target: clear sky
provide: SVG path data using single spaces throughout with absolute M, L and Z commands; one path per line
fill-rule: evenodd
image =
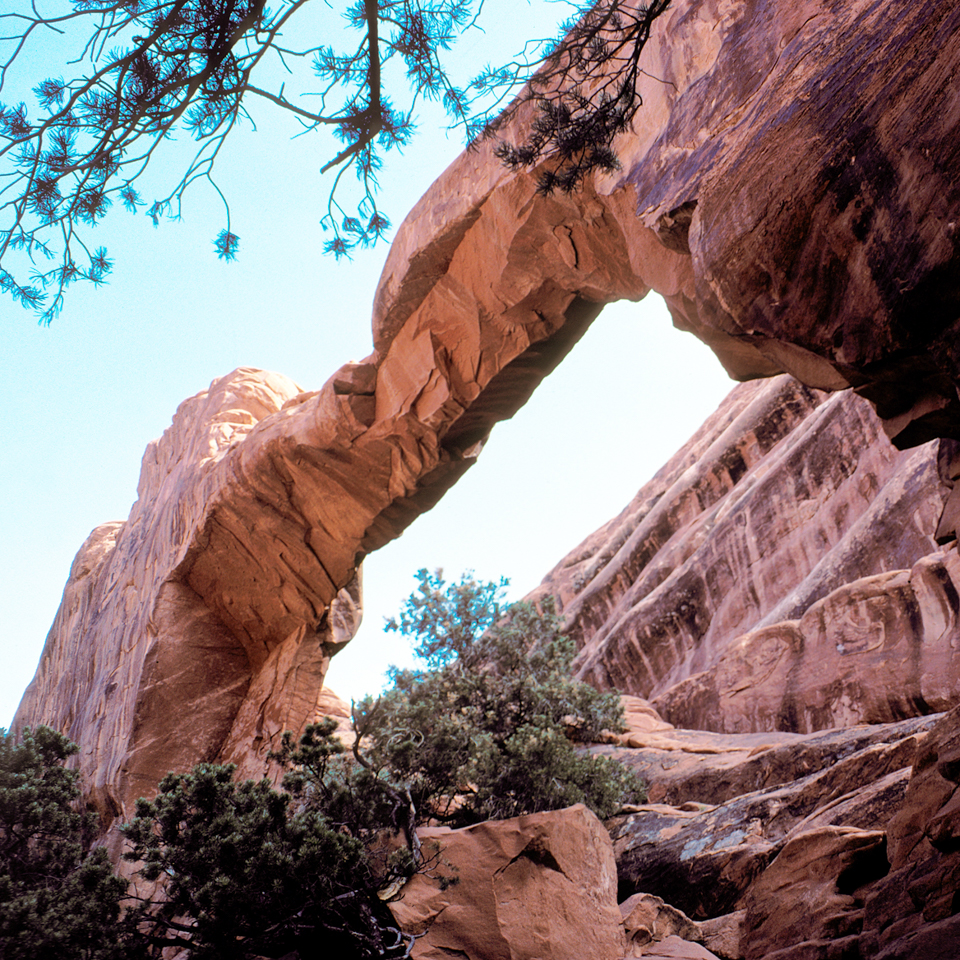
M 0 726 L 8 725 L 38 659 L 76 550 L 96 524 L 126 517 L 133 502 L 143 448 L 166 428 L 179 402 L 239 365 L 282 371 L 308 389 L 317 389 L 341 363 L 370 353 L 370 308 L 386 245 L 339 263 L 320 254 L 325 235 L 319 227 L 329 183 L 317 170 L 332 155 L 333 141 L 290 137 L 290 129 L 263 112 L 256 131 L 238 130 L 220 164 L 220 180 L 230 198 L 233 229 L 242 237 L 239 259 L 230 265 L 216 260 L 211 241 L 223 224 L 219 199 L 201 187 L 189 196 L 182 221 L 153 228 L 146 217 L 115 211 L 96 229 L 117 263 L 110 284 L 101 290 L 73 289 L 63 315 L 46 328 L 9 299 L 0 299 L 0 399 L 4 432 L 0 455 L 0 626 L 4 655 L 0 681 Z M 707 347 L 672 328 L 662 302 L 652 295 L 642 304 L 618 304 L 607 308 L 575 350 L 512 421 L 499 425 L 476 465 L 437 507 L 365 564 L 365 617 L 361 632 L 330 668 L 330 687 L 348 697 L 379 689 L 384 667 L 405 657 L 403 642 L 382 632 L 383 618 L 396 612 L 419 567 L 442 567 L 453 577 L 470 568 L 483 578 L 510 577 L 513 597 L 520 597 L 583 538 L 615 514 L 716 407 L 732 385 Z M 422 135 L 401 155 L 390 155 L 382 176 L 382 204 L 396 223 L 462 148 L 457 134 L 439 130 L 436 116 L 423 110 Z M 567 8 L 488 0 L 483 21 L 488 31 L 463 38 L 456 57 L 463 71 L 510 56 L 533 34 L 548 33 Z M 48 67 L 41 50 L 27 64 Z

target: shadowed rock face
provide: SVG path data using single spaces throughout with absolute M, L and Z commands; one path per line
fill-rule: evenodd
M 832 388 L 849 384 L 876 403 L 890 433 L 902 447 L 957 432 L 958 204 L 960 200 L 960 105 L 952 79 L 958 62 L 960 10 L 943 0 L 902 5 L 870 0 L 782 3 L 773 0 L 674 3 L 661 27 L 650 73 L 663 80 L 662 105 L 653 108 L 630 156 L 626 178 L 635 188 L 641 221 L 671 238 L 673 248 L 689 249 L 696 294 L 690 310 L 691 327 L 724 333 L 753 346 L 775 366 L 812 385 Z

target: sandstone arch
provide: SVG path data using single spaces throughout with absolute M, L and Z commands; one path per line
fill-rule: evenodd
M 678 323 L 707 341 L 733 376 L 744 379 L 787 371 L 816 388 L 854 386 L 874 402 L 900 444 L 960 434 L 956 360 L 956 224 L 960 207 L 959 111 L 949 79 L 960 60 L 960 11 L 948 0 L 919 0 L 890 18 L 889 4 L 830 0 L 787 5 L 770 0 L 676 0 L 644 56 L 651 83 L 636 129 L 623 145 L 624 175 L 590 184 L 577 196 L 539 196 L 533 173 L 507 174 L 486 146 L 461 156 L 413 209 L 393 245 L 375 300 L 372 356 L 341 367 L 318 392 L 304 393 L 284 378 L 238 370 L 186 404 L 171 430 L 186 453 L 146 460 L 139 499 L 126 525 L 95 535 L 82 552 L 98 558 L 72 576 L 35 680 L 21 705 L 16 724 L 51 723 L 76 738 L 103 813 L 125 812 L 160 764 L 200 755 L 240 760 L 244 773 L 255 773 L 278 732 L 309 718 L 330 652 L 349 632 L 356 570 L 364 555 L 396 536 L 469 468 L 493 424 L 516 410 L 573 345 L 606 302 L 661 292 Z M 163 691 L 194 682 L 184 663 L 203 663 L 212 633 L 230 665 L 221 680 L 231 708 L 204 727 L 174 714 Z M 207 676 L 191 696 L 201 714 L 217 688 Z

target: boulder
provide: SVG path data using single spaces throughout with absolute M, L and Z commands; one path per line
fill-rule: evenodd
M 894 724 L 854 728 L 825 735 L 786 736 L 782 742 L 751 746 L 742 735 L 699 734 L 693 731 L 673 731 L 663 736 L 661 749 L 652 741 L 642 748 L 595 747 L 593 751 L 615 756 L 646 777 L 655 796 L 658 791 L 658 766 L 670 783 L 667 791 L 673 803 L 649 803 L 609 822 L 618 864 L 621 898 L 637 892 L 655 895 L 697 921 L 714 919 L 745 908 L 745 898 L 793 841 L 804 836 L 826 836 L 845 831 L 881 836 L 903 803 L 917 751 L 943 719 L 942 715 Z M 707 748 L 700 754 L 678 750 L 681 745 L 692 747 L 699 735 Z
M 703 938 L 698 925 L 680 911 L 666 903 L 661 898 L 638 892 L 619 905 L 627 942 L 627 956 L 646 956 L 668 947 L 662 947 L 662 941 L 679 939 L 690 943 L 699 943 Z
M 884 831 L 859 830 L 851 827 L 829 826 L 799 833 L 790 838 L 772 863 L 751 887 L 743 899 L 745 913 L 741 935 L 744 960 L 805 960 L 809 957 L 822 956 L 826 942 L 841 956 L 845 945 L 854 951 L 862 929 L 864 909 L 863 888 L 887 873 Z
M 564 810 L 484 823 L 456 830 L 439 827 L 420 830 L 424 854 L 437 859 L 429 873 L 413 876 L 390 908 L 404 933 L 418 935 L 410 956 L 416 960 L 543 960 L 623 960 L 624 934 L 616 899 L 616 866 L 609 836 L 598 819 L 583 805 Z M 455 880 L 443 889 L 434 876 L 439 875 Z
M 718 960 L 717 956 L 698 943 L 692 942 L 672 934 L 661 941 L 654 941 L 648 948 L 632 956 L 640 956 L 654 960 Z

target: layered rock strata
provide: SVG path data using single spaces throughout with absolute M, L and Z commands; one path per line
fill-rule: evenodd
M 937 441 L 909 451 L 897 451 L 868 404 L 852 393 L 825 394 L 783 377 L 739 386 L 676 455 L 639 492 L 623 512 L 582 543 L 550 573 L 532 597 L 558 596 L 570 631 L 581 647 L 575 666 L 580 676 L 597 685 L 651 697 L 666 718 L 680 726 L 730 732 L 772 730 L 810 731 L 863 722 L 876 723 L 948 709 L 960 694 L 960 562 L 954 549 L 938 549 L 935 534 L 949 488 L 941 478 L 943 451 Z
M 623 903 L 654 896 L 689 922 L 671 921 L 681 938 L 729 960 L 832 960 L 839 957 L 956 960 L 960 939 L 960 906 L 956 893 L 960 872 L 960 768 L 957 732 L 960 715 L 956 712 L 890 724 L 856 727 L 827 734 L 716 734 L 672 729 L 666 722 L 634 729 L 624 739 L 638 746 L 600 748 L 650 777 L 653 796 L 661 800 L 611 821 Z

